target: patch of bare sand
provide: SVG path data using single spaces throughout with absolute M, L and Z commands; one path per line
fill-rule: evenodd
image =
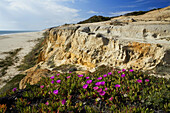
M 39 41 L 35 41 L 39 38 L 42 38 L 43 36 L 43 32 L 45 31 L 41 31 L 39 32 L 35 32 L 21 33 L 5 35 L 1 35 L 0 38 L 0 59 L 6 59 L 4 58 L 8 55 L 7 54 L 3 54 L 4 52 L 8 52 L 19 48 L 22 48 L 17 55 L 17 56 L 19 59 L 19 61 L 13 65 L 8 67 L 7 73 L 4 76 L 0 77 L 0 89 L 5 85 L 7 81 L 11 80 L 14 76 L 20 73 L 16 67 L 20 65 L 25 55 L 27 55 L 38 42 Z

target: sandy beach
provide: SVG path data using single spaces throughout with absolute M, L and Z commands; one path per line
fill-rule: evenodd
M 16 49 L 22 48 L 17 55 L 17 56 L 19 59 L 19 61 L 12 66 L 9 66 L 7 71 L 7 75 L 6 73 L 5 76 L 0 77 L 0 89 L 4 86 L 6 82 L 4 81 L 8 81 L 14 77 L 15 75 L 20 73 L 16 67 L 16 66 L 20 65 L 25 55 L 27 55 L 37 43 L 39 41 L 35 41 L 39 38 L 43 37 L 43 31 L 39 31 L 41 32 L 34 32 L 20 33 L 5 35 L 0 35 L 0 59 L 6 59 L 4 58 L 8 55 L 7 54 L 3 54 L 4 52 L 8 52 Z

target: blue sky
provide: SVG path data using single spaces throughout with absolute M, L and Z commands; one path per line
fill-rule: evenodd
M 120 15 L 134 11 L 140 11 L 140 10 L 144 11 L 149 10 L 155 8 L 161 8 L 165 7 L 170 6 L 170 0 L 0 0 L 0 30 L 40 30 L 51 27 L 61 25 L 67 23 L 76 23 L 82 20 L 84 20 L 94 15 L 111 16 L 116 16 Z

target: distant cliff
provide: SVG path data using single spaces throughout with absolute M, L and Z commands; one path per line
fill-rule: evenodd
M 39 63 L 29 70 L 25 71 L 25 73 L 29 73 L 29 71 L 34 71 L 38 68 L 39 69 L 45 69 L 45 72 L 49 72 L 46 70 L 53 70 L 57 66 L 71 64 L 79 67 L 83 70 L 94 71 L 98 66 L 105 65 L 116 68 L 132 68 L 136 70 L 148 71 L 152 71 L 154 73 L 161 73 L 162 75 L 169 76 L 170 74 L 170 38 L 170 22 L 165 18 L 169 18 L 166 12 L 170 10 L 169 9 L 165 10 L 164 14 L 162 9 L 162 17 L 165 19 L 163 20 L 158 20 L 154 19 L 152 21 L 140 20 L 136 18 L 127 17 L 123 17 L 104 22 L 92 23 L 85 24 L 67 25 L 61 26 L 54 28 L 52 28 L 46 31 L 46 37 L 44 41 L 44 45 L 38 57 L 38 61 Z M 20 83 L 20 88 L 23 88 L 24 84 L 28 81 L 26 76 Z M 28 80 L 31 82 L 32 78 Z M 154 18 L 153 14 L 152 12 L 152 17 Z M 163 16 L 165 13 L 167 16 Z M 144 15 L 148 15 L 147 13 Z M 157 13 L 154 14 L 157 15 Z M 28 77 L 31 78 L 31 76 Z

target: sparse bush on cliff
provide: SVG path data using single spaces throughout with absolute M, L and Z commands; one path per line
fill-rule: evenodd
M 158 8 L 156 9 L 152 9 L 148 11 L 136 11 L 129 13 L 123 15 L 125 16 L 135 16 L 142 15 L 151 11 L 157 10 L 162 8 Z
M 36 85 L 30 86 L 32 85 L 27 85 L 26 89 L 22 90 L 19 90 L 15 88 L 10 92 L 1 98 L 0 99 L 0 106 L 4 106 L 0 108 L 1 111 L 12 112 L 68 112 L 72 113 L 79 112 L 89 113 L 94 112 L 108 112 L 106 113 L 115 112 L 138 112 L 142 113 L 147 112 L 168 112 L 169 101 L 170 95 L 169 88 L 170 88 L 168 80 L 163 78 L 157 78 L 152 76 L 148 76 L 140 72 L 133 71 L 132 69 L 128 70 L 114 71 L 116 70 L 108 71 L 105 69 L 105 74 L 101 74 L 97 73 L 92 76 L 87 74 L 88 75 L 77 75 L 73 73 L 61 74 L 55 74 L 48 78 L 44 78 Z M 101 69 L 104 69 L 102 66 Z
M 97 16 L 96 15 L 91 17 L 88 19 L 77 23 L 80 24 L 89 23 L 98 22 L 110 20 L 112 18 L 109 17 Z

